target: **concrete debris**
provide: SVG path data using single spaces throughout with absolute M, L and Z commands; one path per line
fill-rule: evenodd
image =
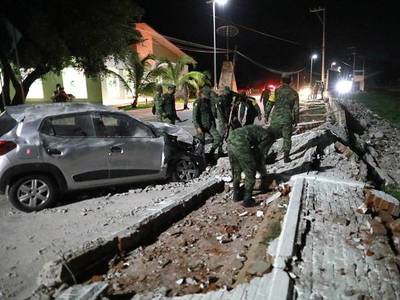
M 373 209 L 374 211 L 378 212 L 382 211 L 387 212 L 396 217 L 398 217 L 400 211 L 399 200 L 398 200 L 392 196 L 381 191 L 380 191 L 369 189 L 365 190 L 365 205 L 369 208 Z
M 288 206 L 286 196 L 291 195 L 291 185 L 278 183 L 287 181 L 292 175 L 306 172 L 345 180 L 354 179 L 364 182 L 371 177 L 371 169 L 387 182 L 400 182 L 399 158 L 400 154 L 399 132 L 371 114 L 357 111 L 357 107 L 347 103 L 362 129 L 356 133 L 347 127 L 345 114 L 338 104 L 333 104 L 331 114 L 335 115 L 335 122 L 323 124 L 319 121 L 303 122 L 301 132 L 305 129 L 318 128 L 293 136 L 292 163 L 284 164 L 281 149 L 282 139 L 274 144 L 269 154 L 267 170 L 276 179 L 270 187 L 274 186 L 276 193 L 259 195 L 255 200 L 261 205 L 244 211 L 234 209 L 235 204 L 228 200 L 232 197 L 230 166 L 228 157 L 219 159 L 216 166 L 208 167 L 200 177 L 188 183 L 171 183 L 143 186 L 121 193 L 109 193 L 91 204 L 87 201 L 76 207 L 48 209 L 36 215 L 53 213 L 88 216 L 80 219 L 87 227 L 77 239 L 86 241 L 101 232 L 104 236 L 108 236 L 131 224 L 130 232 L 144 229 L 135 227 L 139 220 L 145 220 L 157 210 L 156 204 L 167 203 L 188 189 L 212 178 L 225 182 L 225 193 L 211 199 L 209 208 L 197 208 L 184 222 L 180 222 L 160 235 L 155 243 L 142 248 L 136 248 L 125 257 L 116 259 L 108 272 L 102 275 L 93 276 L 90 285 L 74 286 L 57 295 L 59 299 L 88 299 L 97 292 L 102 293 L 108 286 L 110 290 L 124 293 L 127 286 L 136 294 L 135 299 L 152 299 L 158 292 L 162 296 L 178 296 L 231 288 L 235 286 L 236 275 L 241 271 L 254 276 L 262 276 L 273 268 L 266 251 L 268 237 L 277 244 L 281 224 L 276 211 L 272 214 L 270 209 L 275 207 L 283 216 Z M 399 200 L 376 190 L 365 190 L 365 202 L 355 210 L 360 214 L 374 213 L 370 215 L 355 215 L 354 210 L 361 201 L 346 201 L 362 196 L 362 188 L 353 187 L 347 190 L 339 183 L 331 190 L 332 183 L 319 183 L 315 186 L 309 185 L 303 195 L 298 240 L 299 259 L 293 259 L 284 274 L 295 281 L 298 298 L 328 299 L 338 295 L 322 282 L 329 282 L 339 274 L 331 274 L 333 269 L 338 270 L 344 281 L 348 277 L 357 288 L 338 286 L 342 295 L 360 298 L 361 281 L 354 277 L 369 269 L 365 280 L 383 283 L 379 290 L 384 292 L 385 284 L 396 285 L 387 278 L 396 278 L 392 260 L 393 254 L 388 255 L 389 244 L 400 251 L 400 221 L 395 219 L 399 214 Z M 38 284 L 49 287 L 60 286 L 65 279 L 60 275 L 72 277 L 62 266 L 65 261 L 58 260 L 56 264 L 48 264 L 41 273 Z M 34 247 L 35 260 L 54 259 L 49 243 Z M 21 273 L 10 269 L 3 273 L 10 279 L 17 278 L 22 282 Z M 31 244 L 41 240 L 40 236 L 33 237 L 30 230 L 25 239 Z M 19 218 L 20 212 L 12 210 L 3 214 L 8 218 Z M 57 247 L 71 249 L 75 244 L 57 241 Z M 57 228 L 67 235 L 78 228 Z M 141 298 L 141 293 L 147 293 L 146 287 L 152 291 L 147 298 Z M 371 267 L 370 260 L 383 270 L 378 271 Z M 276 221 L 263 228 L 262 224 L 267 220 Z M 119 251 L 125 255 L 127 247 L 120 246 Z M 12 252 L 15 246 L 5 246 L 6 251 Z M 257 242 L 264 248 L 252 249 Z M 219 210 L 213 212 L 210 207 L 219 206 Z M 318 114 L 307 114 L 311 119 Z M 66 238 L 58 235 L 53 240 Z M 85 245 L 86 250 L 94 248 Z M 8 239 L 6 245 L 13 244 Z M 161 209 L 169 209 L 161 205 Z
M 342 154 L 348 159 L 353 155 L 353 151 L 347 146 L 346 146 L 341 143 L 337 141 L 334 145 L 335 145 L 335 149 L 340 153 Z
M 270 271 L 272 268 L 272 264 L 265 261 L 254 261 L 247 270 L 247 273 L 251 275 L 261 276 L 266 273 Z
M 266 202 L 267 205 L 275 201 L 281 197 L 282 196 L 281 192 L 278 192 L 274 194 L 267 199 Z
M 400 234 L 400 219 L 396 219 L 398 220 L 393 221 L 389 223 L 388 224 L 388 228 L 392 231 L 393 235 L 395 233 Z
M 279 185 L 278 189 L 281 195 L 281 196 L 285 196 L 289 194 L 291 191 L 291 186 L 288 184 L 287 183 Z
M 400 174 L 399 170 L 400 160 L 400 145 L 399 141 L 400 133 L 400 129 L 393 126 L 388 122 L 377 116 L 358 102 L 348 99 L 345 101 L 340 102 L 351 115 L 353 124 L 359 124 L 363 129 L 363 133 L 358 130 L 359 136 L 355 135 L 360 144 L 367 144 L 373 148 L 363 149 L 361 146 L 360 148 L 362 152 L 367 151 L 375 160 L 377 166 L 385 171 L 382 175 L 388 177 L 382 178 L 392 184 L 400 184 Z
M 76 285 L 69 288 L 62 292 L 56 299 L 57 300 L 94 300 L 101 296 L 101 295 L 105 290 L 107 288 L 108 284 L 103 282 L 96 282 L 98 283 L 94 283 L 87 285 Z
M 370 233 L 376 236 L 383 236 L 387 235 L 387 231 L 384 225 L 376 220 L 374 218 L 373 220 L 369 220 L 368 223 L 370 229 Z
M 264 212 L 262 211 L 257 211 L 256 213 L 256 217 L 259 218 L 263 218 L 264 216 Z

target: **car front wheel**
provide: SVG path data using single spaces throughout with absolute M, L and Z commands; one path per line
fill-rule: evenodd
M 182 182 L 186 182 L 191 180 L 199 176 L 200 175 L 200 171 L 198 166 L 194 160 L 187 156 L 182 156 L 174 163 L 172 175 L 172 179 L 175 181 Z
M 57 188 L 53 181 L 50 177 L 43 175 L 30 175 L 21 178 L 14 182 L 10 187 L 8 197 L 13 206 L 22 211 L 27 212 L 38 211 L 48 207 L 52 205 L 55 199 L 57 191 Z

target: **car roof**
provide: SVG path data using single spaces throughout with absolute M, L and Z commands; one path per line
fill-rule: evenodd
M 64 114 L 77 113 L 96 111 L 107 112 L 118 112 L 118 110 L 112 107 L 107 107 L 107 106 L 89 103 L 53 103 L 51 104 L 44 104 L 26 105 L 8 106 L 6 109 L 7 113 L 16 120 L 19 121 L 23 120 L 30 122 L 43 119 L 50 116 L 55 116 Z

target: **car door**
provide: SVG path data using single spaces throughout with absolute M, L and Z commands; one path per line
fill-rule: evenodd
M 107 181 L 109 177 L 108 163 L 107 158 L 108 154 L 103 140 L 96 138 L 92 113 L 75 113 L 45 118 L 42 123 L 40 129 L 40 134 L 43 147 L 43 155 L 44 161 L 58 167 L 64 175 L 68 185 L 69 189 L 74 189 L 87 188 L 104 185 Z
M 165 171 L 163 167 L 164 163 L 164 137 L 156 137 L 152 131 L 148 126 L 125 114 L 103 112 L 105 113 L 99 113 L 95 119 L 95 126 L 97 136 L 102 139 L 107 146 L 108 154 L 108 160 L 111 182 L 116 183 L 127 183 L 146 180 L 159 178 L 164 176 Z

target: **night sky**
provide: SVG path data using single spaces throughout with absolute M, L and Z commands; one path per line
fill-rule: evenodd
M 309 68 L 309 56 L 315 52 L 320 54 L 322 33 L 322 26 L 316 15 L 309 13 L 309 9 L 324 5 L 327 9 L 327 64 L 336 61 L 352 65 L 352 57 L 350 47 L 356 47 L 359 54 L 365 56 L 366 68 L 369 73 L 382 72 L 376 77 L 380 80 L 392 80 L 400 77 L 399 71 L 400 67 L 399 15 L 391 1 L 382 1 L 332 0 L 328 1 L 294 0 L 232 0 L 223 8 L 217 7 L 217 16 L 225 20 L 217 19 L 217 27 L 231 23 L 249 27 L 296 42 L 300 45 L 291 44 L 262 36 L 239 27 L 240 34 L 230 42 L 238 47 L 239 51 L 268 67 L 283 70 L 294 70 L 304 67 Z M 138 3 L 146 10 L 142 20 L 148 23 L 162 34 L 189 41 L 212 46 L 212 6 L 205 0 L 173 0 L 169 1 L 153 0 L 142 0 Z M 238 57 L 236 75 L 240 87 L 260 86 L 265 81 L 277 79 L 276 76 Z M 187 52 L 198 61 L 198 69 L 212 71 L 212 55 Z M 224 48 L 226 43 L 224 38 L 218 37 L 218 47 Z M 317 73 L 320 69 L 320 59 L 314 64 Z M 224 55 L 220 54 L 218 58 L 219 63 L 223 61 Z M 360 67 L 362 60 L 358 60 Z

